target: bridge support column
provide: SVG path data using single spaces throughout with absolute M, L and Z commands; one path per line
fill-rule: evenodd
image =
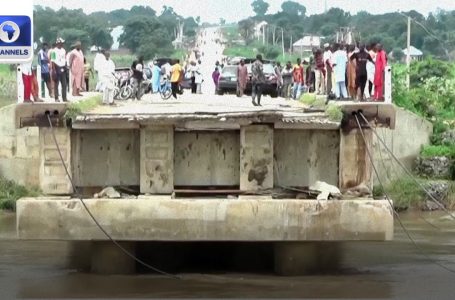
M 65 164 L 71 176 L 72 173 L 71 160 L 71 138 L 70 136 L 71 130 L 67 128 L 53 127 L 53 134 L 51 128 L 40 127 L 40 187 L 44 194 L 51 195 L 64 195 L 73 193 L 72 186 L 61 160 L 53 135 L 54 133 Z
M 277 274 L 287 276 L 295 276 L 329 271 L 338 269 L 341 261 L 342 254 L 342 250 L 339 242 L 276 242 L 274 248 L 274 269 Z
M 135 273 L 136 261 L 124 253 L 120 248 L 110 241 L 93 242 L 91 249 L 91 270 L 93 273 L 104 274 L 131 274 Z M 120 245 L 132 254 L 135 255 L 136 246 L 136 242 L 121 242 Z
M 240 189 L 243 191 L 257 191 L 257 190 L 273 188 L 274 179 L 273 172 L 273 128 L 268 125 L 253 125 L 241 127 L 240 141 Z
M 140 192 L 144 194 L 171 194 L 174 189 L 174 130 L 173 126 L 155 126 L 141 129 L 141 139 L 140 154 L 141 158 L 140 181 Z

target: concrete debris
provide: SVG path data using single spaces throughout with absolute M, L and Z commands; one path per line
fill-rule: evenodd
M 325 191 L 321 192 L 317 197 L 317 200 L 329 200 L 330 194 L 329 192 Z
M 99 198 L 117 199 L 121 198 L 121 194 L 112 187 L 108 187 L 104 189 L 99 193 L 94 194 L 94 198 L 98 199 Z
M 434 181 L 426 184 L 426 188 L 430 195 L 426 195 L 426 202 L 422 208 L 422 210 L 428 210 L 430 211 L 443 209 L 438 204 L 434 202 L 433 198 L 445 206 L 447 203 L 450 187 L 449 183 L 444 181 Z
M 351 188 L 346 191 L 346 195 L 351 196 L 355 198 L 359 198 L 369 196 L 373 193 L 372 192 L 364 183 L 361 183 L 361 184 L 355 187 Z
M 449 179 L 451 176 L 451 168 L 454 161 L 444 156 L 434 157 L 426 158 L 418 157 L 416 163 L 416 170 L 418 174 L 424 177 L 437 178 L 445 178 Z
M 317 199 L 320 200 L 327 200 L 331 197 L 336 199 L 340 199 L 342 198 L 342 194 L 340 190 L 335 186 L 325 183 L 326 182 L 317 181 L 315 184 L 309 187 L 310 191 L 320 192 Z
M 439 205 L 432 201 L 425 201 L 421 208 L 422 211 L 434 211 L 439 210 L 441 209 Z

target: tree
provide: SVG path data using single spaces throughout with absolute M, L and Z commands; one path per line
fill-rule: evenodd
M 150 18 L 146 19 L 142 18 L 136 18 L 138 19 L 130 20 L 124 27 L 124 31 L 120 38 L 119 42 L 133 52 L 142 55 L 147 59 L 151 59 L 156 55 L 167 55 L 173 52 L 172 37 L 160 21 L 156 18 Z
M 404 58 L 404 54 L 401 48 L 397 47 L 395 48 L 394 48 L 392 52 L 393 56 L 393 59 L 398 62 L 402 62 L 400 61 Z
M 253 9 L 257 16 L 265 16 L 266 12 L 267 13 L 269 6 L 269 4 L 263 0 L 254 0 L 251 5 Z
M 71 47 L 75 42 L 80 41 L 82 45 L 82 47 L 86 49 L 90 47 L 92 45 L 91 44 L 88 32 L 84 31 L 85 30 L 74 29 L 70 29 L 66 28 L 68 29 L 64 29 L 59 32 L 59 36 L 63 38 L 65 41 L 66 47 Z
M 286 1 L 282 3 L 281 8 L 283 12 L 284 13 L 288 15 L 293 15 L 304 16 L 306 13 L 306 7 L 296 2 L 292 1 Z
M 113 43 L 113 39 L 110 33 L 110 31 L 105 28 L 97 26 L 90 25 L 87 27 L 87 31 L 89 34 L 90 40 L 92 45 L 100 47 L 104 49 L 110 49 Z

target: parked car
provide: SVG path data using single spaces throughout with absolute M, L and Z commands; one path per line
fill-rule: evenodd
M 218 95 L 222 95 L 225 93 L 236 93 L 237 87 L 237 66 L 231 65 L 226 65 L 222 70 L 220 75 L 218 87 L 217 92 Z

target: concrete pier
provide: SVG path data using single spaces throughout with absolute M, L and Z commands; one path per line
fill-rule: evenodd
M 311 200 L 281 199 L 274 200 L 243 197 L 237 200 L 225 199 L 171 199 L 167 197 L 154 196 L 137 199 L 90 199 L 84 201 L 97 219 L 116 241 L 304 241 L 382 241 L 391 240 L 393 236 L 393 217 L 388 201 L 366 200 L 323 201 Z M 106 241 L 107 239 L 86 212 L 78 199 L 62 200 L 39 198 L 18 200 L 17 205 L 17 217 L 18 235 L 20 239 L 41 240 Z

